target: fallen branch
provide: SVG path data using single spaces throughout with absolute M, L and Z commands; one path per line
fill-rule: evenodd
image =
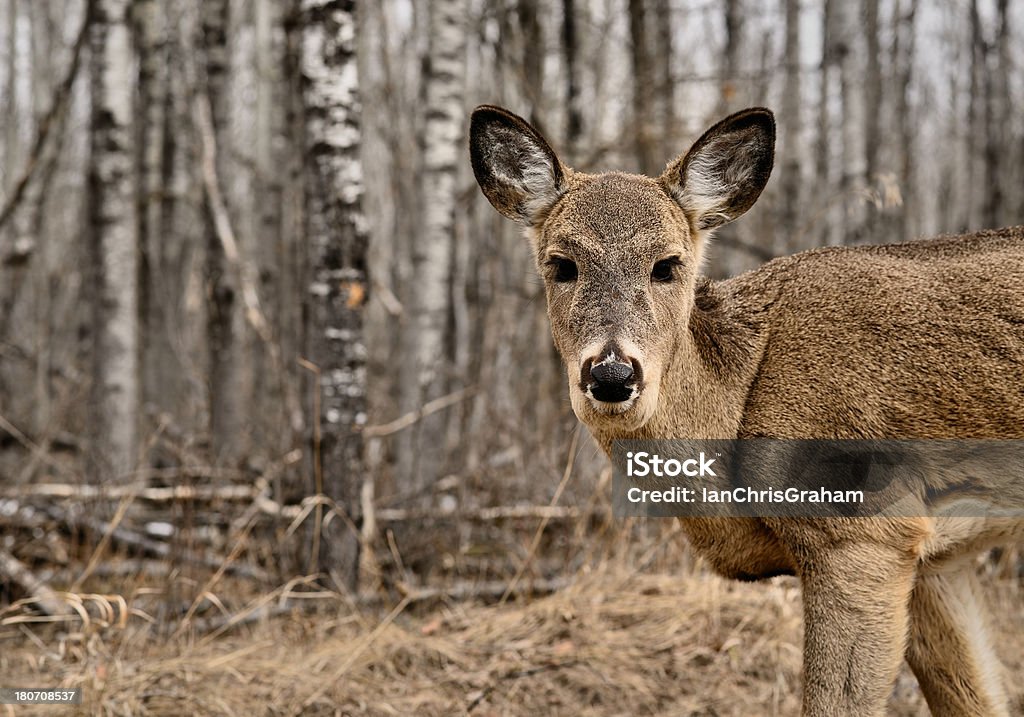
M 28 567 L 4 549 L 0 547 L 0 574 L 5 576 L 18 585 L 29 595 L 34 598 L 36 607 L 46 614 L 52 616 L 66 616 L 70 611 L 54 590 L 43 581 L 32 573 Z
M 512 583 L 501 581 L 473 582 L 461 582 L 451 586 L 435 588 L 419 588 L 409 590 L 406 595 L 411 603 L 440 598 L 446 598 L 458 601 L 469 599 L 507 600 L 510 595 L 528 594 L 537 595 L 554 593 L 571 585 L 574 580 L 564 577 L 547 579 L 538 579 L 526 581 L 518 580 Z
M 73 528 L 85 527 L 102 535 L 109 535 L 111 540 L 161 558 L 170 559 L 173 554 L 171 545 L 154 540 L 136 531 L 119 525 L 115 526 L 99 519 L 86 516 L 74 516 L 54 506 L 49 506 L 45 510 L 54 520 Z M 261 569 L 233 562 L 229 563 L 225 566 L 225 559 L 218 557 L 186 552 L 176 555 L 182 562 L 189 562 L 219 570 L 223 568 L 228 572 L 253 580 L 264 581 L 269 579 L 268 574 Z
M 77 500 L 118 499 L 129 497 L 156 502 L 163 502 L 184 500 L 203 501 L 226 500 L 254 500 L 261 492 L 253 486 L 195 486 L 181 485 L 169 487 L 147 487 L 137 484 L 104 486 L 65 484 L 42 484 L 8 487 L 0 491 L 0 497 L 10 498 L 29 497 L 68 498 Z

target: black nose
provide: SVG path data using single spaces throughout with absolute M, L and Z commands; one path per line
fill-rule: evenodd
M 591 376 L 595 382 L 591 387 L 591 393 L 595 399 L 604 402 L 614 403 L 626 401 L 632 394 L 632 387 L 626 385 L 634 375 L 634 370 L 630 364 L 614 362 L 596 364 L 591 367 Z

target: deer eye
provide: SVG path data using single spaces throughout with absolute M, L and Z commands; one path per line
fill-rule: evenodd
M 575 281 L 578 276 L 578 269 L 576 263 L 569 259 L 562 257 L 553 257 L 546 263 L 554 268 L 554 281 L 561 283 Z
M 680 264 L 680 260 L 674 257 L 667 259 L 661 260 L 655 263 L 651 273 L 651 281 L 664 283 L 673 281 L 675 277 L 675 267 Z

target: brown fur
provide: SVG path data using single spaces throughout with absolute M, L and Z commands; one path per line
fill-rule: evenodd
M 739 216 L 755 202 L 770 174 L 775 125 L 767 110 L 747 110 L 719 122 L 657 180 L 619 173 L 584 175 L 562 165 L 535 129 L 523 130 L 523 149 L 510 152 L 508 127 L 529 126 L 500 108 L 484 107 L 474 112 L 471 150 L 482 189 L 498 210 L 526 225 L 546 284 L 553 338 L 566 363 L 573 407 L 607 452 L 621 438 L 1024 438 L 1024 230 L 1018 228 L 895 245 L 821 249 L 777 259 L 741 276 L 717 284 L 698 277 L 709 229 Z M 901 660 L 908 658 L 934 714 L 1006 714 L 1008 707 L 979 610 L 981 604 L 966 556 L 1024 535 L 1024 522 L 1016 519 L 707 519 L 684 519 L 684 529 L 694 547 L 719 573 L 744 580 L 795 573 L 803 584 L 806 622 L 804 712 L 809 715 L 881 715 Z M 586 394 L 587 368 L 610 345 L 643 374 L 634 399 L 604 405 Z M 506 157 L 554 163 L 551 167 L 492 166 L 489 145 L 499 133 Z M 652 265 L 667 257 L 679 258 L 672 282 L 651 281 Z M 555 258 L 576 262 L 578 279 L 558 282 L 548 263 Z

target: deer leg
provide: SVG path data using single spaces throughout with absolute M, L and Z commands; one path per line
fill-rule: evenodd
M 801 576 L 803 585 L 805 625 L 803 714 L 808 717 L 864 716 L 883 715 L 905 652 L 909 610 L 908 603 L 914 580 L 915 560 L 906 552 L 888 546 L 849 544 L 833 547 L 807 562 Z
M 910 597 L 911 627 L 907 658 L 931 710 L 936 717 L 959 715 L 1008 715 L 1008 703 L 1000 678 L 1002 668 L 992 649 L 985 621 L 985 608 L 972 567 L 968 565 L 949 573 L 922 573 Z

